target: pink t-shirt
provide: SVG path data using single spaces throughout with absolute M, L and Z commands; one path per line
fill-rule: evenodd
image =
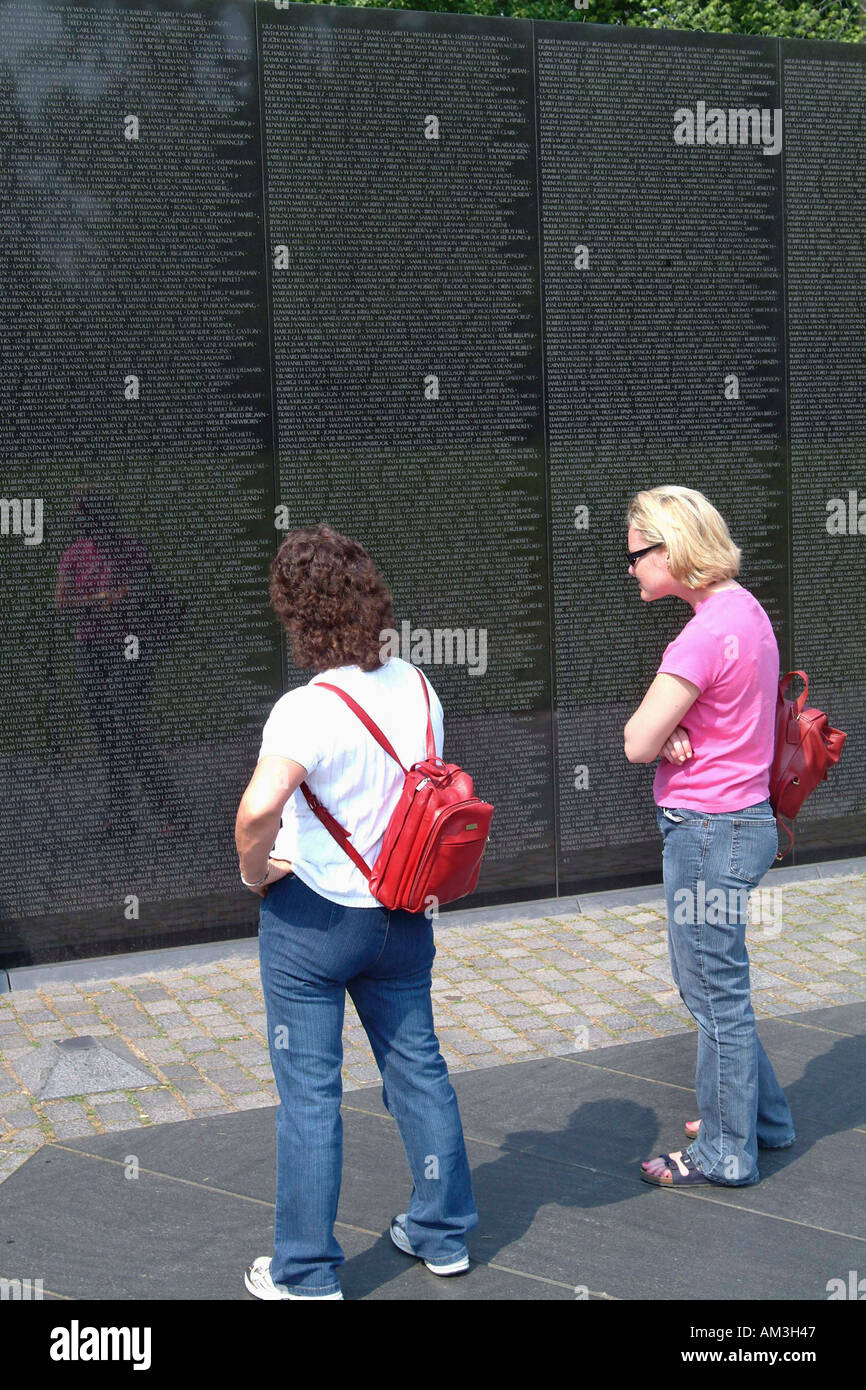
M 653 791 L 656 805 L 716 812 L 740 810 L 764 801 L 769 795 L 769 775 L 774 749 L 776 701 L 781 667 L 777 642 L 768 614 L 750 591 L 738 585 L 735 589 L 717 591 L 701 602 L 678 636 L 666 647 L 658 672 L 682 676 L 702 691 L 681 721 L 692 744 L 692 757 L 681 764 L 670 763 L 663 756 L 656 771 Z
M 91 537 L 80 537 L 71 543 L 60 558 L 58 570 L 75 597 L 91 596 L 102 590 L 125 586 L 132 596 L 126 603 L 114 602 L 107 608 L 93 606 L 77 610 L 75 617 L 75 641 L 82 642 L 97 640 L 110 641 L 123 636 L 130 621 L 130 606 L 136 590 L 148 581 L 150 558 L 145 546 L 130 537 L 122 536 L 114 540 L 114 561 Z
M 70 585 L 74 597 L 87 597 L 112 586 L 112 569 L 108 559 L 91 538 L 78 537 L 64 552 L 59 561 L 59 573 Z M 92 640 L 100 635 L 105 626 L 105 613 L 95 608 L 80 609 L 75 616 L 75 641 L 80 642 Z

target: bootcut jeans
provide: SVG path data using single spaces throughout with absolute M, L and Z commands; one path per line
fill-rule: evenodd
M 673 979 L 698 1028 L 696 1095 L 702 1123 L 697 1138 L 686 1150 L 700 1171 L 713 1181 L 733 1186 L 752 1185 L 760 1179 L 757 1163 L 758 1140 L 766 1148 L 787 1148 L 795 1138 L 790 1108 L 757 1035 L 750 995 L 749 959 L 745 941 L 749 897 L 771 865 L 778 848 L 777 829 L 769 799 L 735 812 L 715 813 L 673 806 L 657 808 L 658 825 L 663 838 L 663 875 L 667 907 L 669 955 Z
M 271 1060 L 280 1101 L 276 1117 L 277 1160 L 274 1252 L 269 1271 L 274 1282 L 305 1298 L 337 1292 L 344 1254 L 334 1234 L 342 1172 L 342 1036 L 345 996 L 348 991 L 367 1035 L 383 1080 L 382 1100 L 398 1126 L 413 1182 L 404 1229 L 415 1252 L 430 1262 L 448 1264 L 466 1253 L 465 1236 L 478 1222 L 458 1105 L 434 1030 L 431 997 L 431 968 L 435 953 L 432 922 L 421 912 L 343 906 L 328 900 L 291 873 L 268 888 L 259 913 L 259 953 Z

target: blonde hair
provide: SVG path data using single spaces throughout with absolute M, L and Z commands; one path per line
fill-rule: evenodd
M 650 543 L 662 543 L 668 549 L 670 574 L 691 589 L 698 589 L 722 580 L 735 577 L 740 570 L 741 550 L 733 543 L 725 520 L 703 494 L 695 490 L 675 485 L 664 485 L 637 493 L 629 504 L 626 519 L 628 525 L 640 531 Z

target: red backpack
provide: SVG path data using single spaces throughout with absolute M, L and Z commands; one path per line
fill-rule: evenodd
M 474 795 L 472 778 L 457 765 L 447 764 L 436 755 L 426 680 L 419 669 L 427 707 L 426 757 L 406 770 L 386 737 L 354 699 L 339 687 L 322 681 L 316 684 L 335 692 L 351 708 L 384 750 L 399 763 L 405 775 L 403 791 L 386 828 L 381 850 L 372 871 L 349 841 L 349 833 L 328 813 L 304 781 L 299 786 L 310 808 L 367 879 L 371 893 L 387 908 L 419 912 L 432 897 L 440 905 L 470 894 L 476 887 L 494 808 Z
M 790 671 L 779 680 L 776 717 L 775 751 L 770 776 L 770 800 L 774 815 L 794 819 L 805 801 L 819 783 L 826 779 L 830 767 L 838 762 L 847 734 L 830 726 L 826 715 L 817 709 L 805 708 L 808 691 L 808 678 L 804 671 Z M 795 700 L 789 700 L 785 694 L 788 683 L 794 675 L 801 676 L 805 688 Z M 781 860 L 793 846 L 793 836 L 787 826 L 783 825 L 790 842 L 786 850 L 777 854 L 777 860 Z

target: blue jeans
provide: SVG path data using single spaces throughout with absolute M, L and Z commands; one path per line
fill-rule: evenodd
M 738 1187 L 758 1182 L 757 1147 L 786 1148 L 795 1140 L 790 1108 L 757 1035 L 750 997 L 749 961 L 745 940 L 749 896 L 772 864 L 778 847 L 777 830 L 769 799 L 739 811 L 715 813 L 677 807 L 657 808 L 657 819 L 663 838 L 663 874 L 667 906 L 671 971 L 681 997 L 698 1026 L 696 1093 L 701 1122 L 698 1138 L 687 1149 L 698 1168 L 713 1181 Z
M 342 1033 L 346 989 L 360 1017 L 382 1076 L 384 1103 L 398 1125 L 413 1182 L 405 1228 L 414 1251 L 433 1263 L 448 1263 L 466 1253 L 465 1236 L 478 1222 L 458 1105 L 434 1030 L 431 997 L 431 968 L 435 953 L 432 922 L 421 913 L 375 908 L 353 908 L 330 902 L 291 873 L 268 888 L 260 910 L 259 951 L 270 1055 L 280 1100 L 276 1118 L 277 1164 L 274 1252 L 270 1268 L 273 1281 L 304 1297 L 337 1292 L 344 1254 L 334 1235 L 342 1172 Z

